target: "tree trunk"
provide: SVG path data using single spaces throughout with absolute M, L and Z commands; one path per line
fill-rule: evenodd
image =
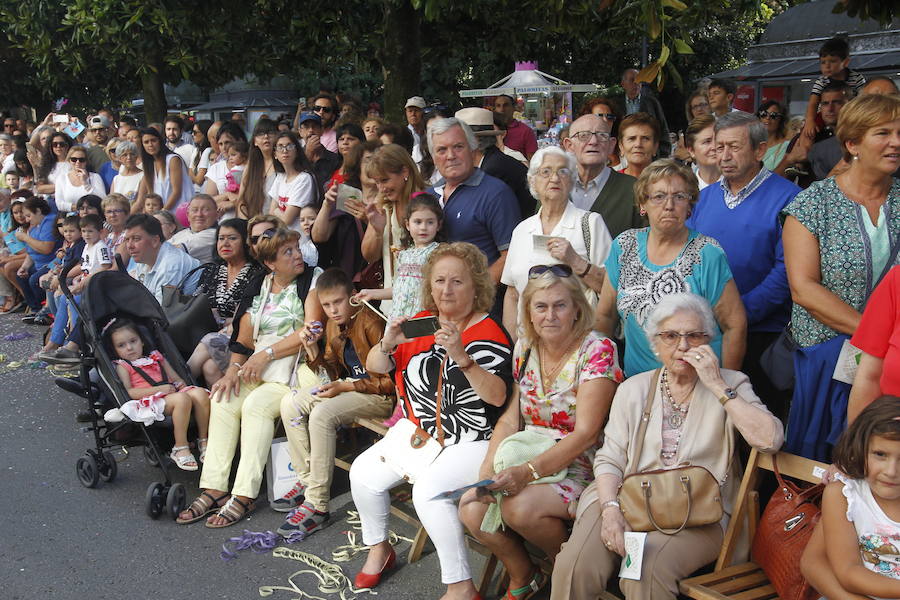
M 421 94 L 421 60 L 420 15 L 412 6 L 409 0 L 401 0 L 398 4 L 388 1 L 383 3 L 385 14 L 385 34 L 383 38 L 383 44 L 378 55 L 381 63 L 384 79 L 384 110 L 386 119 L 391 123 L 406 124 L 404 105 L 407 98 Z
M 157 122 L 163 123 L 167 113 L 167 101 L 165 96 L 163 80 L 158 71 L 149 71 L 141 76 L 144 100 L 144 107 L 146 115 L 147 124 Z

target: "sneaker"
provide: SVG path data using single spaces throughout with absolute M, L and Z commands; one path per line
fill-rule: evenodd
M 305 485 L 298 480 L 295 484 L 285 495 L 271 503 L 272 508 L 279 512 L 289 512 L 302 504 L 304 500 Z
M 63 347 L 50 352 L 41 352 L 38 356 L 40 360 L 52 364 L 77 364 L 81 362 L 81 356 L 79 352 Z
M 52 315 L 45 314 L 43 315 L 39 315 L 34 318 L 31 324 L 39 326 L 48 326 L 52 325 L 54 319 Z
M 318 511 L 308 505 L 304 504 L 289 513 L 282 526 L 278 528 L 277 533 L 286 538 L 297 533 L 301 533 L 305 537 L 323 528 L 330 520 L 330 513 Z

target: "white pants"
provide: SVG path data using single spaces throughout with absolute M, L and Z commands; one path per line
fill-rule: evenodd
M 449 500 L 430 500 L 437 494 L 477 482 L 479 471 L 489 445 L 488 441 L 456 443 L 445 448 L 426 472 L 421 475 L 413 486 L 413 501 L 418 517 L 436 548 L 441 568 L 442 582 L 447 585 L 471 579 L 464 529 L 459 519 L 456 502 Z M 390 509 L 390 489 L 403 482 L 402 478 L 381 460 L 378 442 L 357 457 L 352 464 L 350 475 L 352 496 L 361 518 L 363 543 L 370 546 L 385 541 L 388 536 L 388 520 Z

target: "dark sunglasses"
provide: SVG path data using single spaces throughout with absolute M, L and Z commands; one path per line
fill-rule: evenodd
M 272 228 L 267 230 L 260 234 L 255 236 L 250 236 L 250 243 L 254 245 L 258 243 L 260 239 L 270 239 L 275 236 L 276 229 Z
M 71 157 L 70 159 L 69 157 L 69 162 L 73 163 L 80 162 L 85 162 L 88 160 L 84 157 Z
M 563 264 L 556 264 L 552 265 L 535 265 L 529 269 L 528 274 L 529 279 L 534 279 L 548 272 L 549 272 L 558 277 L 566 278 L 572 276 L 573 272 L 570 266 Z
M 312 108 L 313 113 L 314 112 L 319 112 L 332 113 L 334 109 L 331 107 L 316 105 Z
M 767 117 L 771 119 L 780 119 L 784 116 L 780 113 L 775 112 L 759 111 L 757 115 L 760 120 Z
M 616 120 L 616 115 L 615 115 L 611 113 L 595 113 L 595 116 L 599 117 L 606 120 L 610 122 L 612 122 Z
M 52 142 L 51 146 L 54 147 L 69 147 L 69 144 L 65 142 Z

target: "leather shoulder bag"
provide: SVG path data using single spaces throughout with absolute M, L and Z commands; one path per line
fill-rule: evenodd
M 705 467 L 691 465 L 658 469 L 631 474 L 624 478 L 619 491 L 618 500 L 625 518 L 632 530 L 639 532 L 658 531 L 667 535 L 674 535 L 686 528 L 706 525 L 720 522 L 724 514 L 719 483 Z M 636 461 L 640 459 L 661 369 L 657 369 L 653 377 L 639 427 L 634 457 Z

